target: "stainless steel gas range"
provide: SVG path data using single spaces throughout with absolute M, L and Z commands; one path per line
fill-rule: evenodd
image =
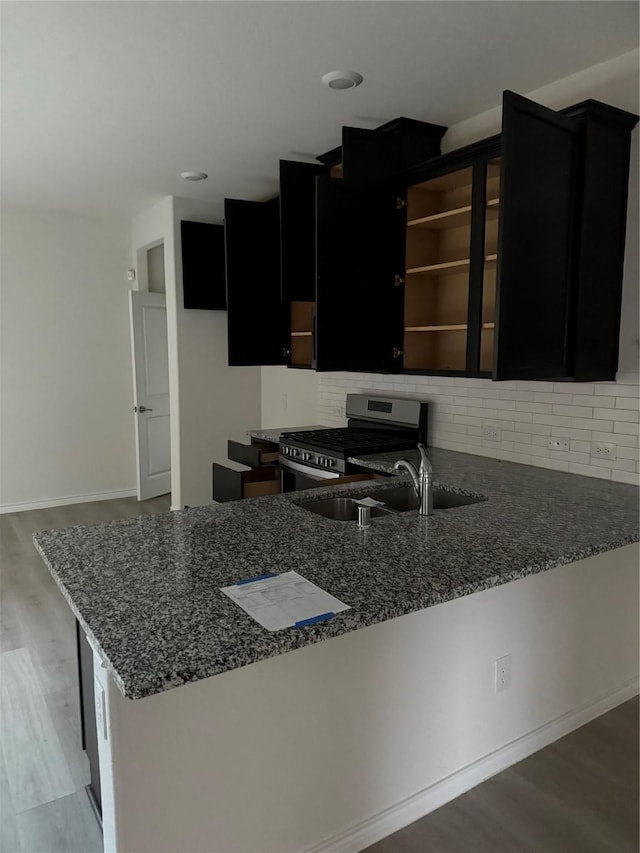
M 396 450 L 414 449 L 418 442 L 427 443 L 428 403 L 423 401 L 364 394 L 348 394 L 346 402 L 347 427 L 285 433 L 279 443 L 279 461 L 282 471 L 283 491 L 292 491 L 312 487 L 322 480 L 337 478 L 356 472 L 358 468 L 347 461 L 351 457 Z

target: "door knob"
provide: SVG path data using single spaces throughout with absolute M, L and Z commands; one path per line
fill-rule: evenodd
M 139 413 L 143 413 L 147 411 L 152 411 L 152 408 L 144 407 L 146 406 L 139 406 L 134 409 Z

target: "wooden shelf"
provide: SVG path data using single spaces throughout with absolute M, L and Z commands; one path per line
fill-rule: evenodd
M 453 274 L 463 272 L 469 268 L 470 263 L 469 259 L 460 259 L 462 260 L 452 261 L 407 269 L 406 274 L 421 274 L 436 275 Z
M 411 220 L 407 224 L 408 227 L 413 227 L 435 229 L 453 228 L 468 225 L 471 219 L 471 205 L 466 205 L 455 209 L 441 212 Z
M 292 331 L 291 333 L 291 337 L 301 337 L 312 336 L 312 331 Z
M 438 230 L 449 228 L 461 227 L 470 224 L 472 207 L 471 205 L 465 205 L 455 209 L 444 211 L 413 219 L 407 222 L 408 227 Z M 487 201 L 487 213 L 492 216 L 497 215 L 499 207 L 499 198 L 492 198 Z
M 468 328 L 467 324 L 452 324 L 450 325 L 439 325 L 417 326 L 413 326 L 405 327 L 405 332 L 429 332 L 452 331 L 462 331 Z M 482 329 L 493 329 L 496 325 L 493 323 L 482 323 Z
M 436 275 L 434 276 L 461 273 L 468 269 L 470 265 L 470 259 L 463 259 L 407 269 L 406 275 L 417 274 Z M 490 266 L 497 261 L 497 254 L 486 255 L 485 261 L 485 265 Z
M 428 332 L 451 331 L 458 331 L 465 330 L 468 328 L 466 324 L 455 324 L 451 325 L 440 325 L 418 326 L 413 326 L 405 327 L 405 332 Z

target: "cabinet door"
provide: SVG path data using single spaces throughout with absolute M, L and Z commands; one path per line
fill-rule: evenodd
M 281 292 L 283 301 L 313 302 L 315 298 L 315 200 L 316 177 L 327 174 L 327 168 L 322 165 L 280 160 L 280 234 L 281 256 Z
M 372 130 L 343 126 L 342 131 L 342 162 L 344 179 L 362 186 L 372 186 L 386 180 L 400 172 L 400 135 L 397 129 L 382 133 Z
M 577 154 L 577 122 L 510 92 L 505 92 L 503 100 L 502 171 L 498 257 L 496 336 L 493 372 L 493 379 L 550 379 L 570 376 L 572 372 L 571 285 L 574 254 L 574 230 Z
M 279 210 L 278 200 L 259 202 L 225 199 L 225 237 L 229 366 L 286 364 L 288 359 L 287 339 L 288 335 L 287 315 L 280 297 Z
M 577 381 L 614 380 L 618 362 L 627 198 L 629 183 L 629 162 L 631 133 L 638 120 L 637 116 L 597 102 L 589 101 L 572 109 L 571 114 L 579 121 L 582 151 L 581 182 L 582 203 L 577 275 L 579 282 L 576 306 L 575 377 Z
M 394 372 L 401 367 L 403 288 L 397 285 L 396 278 L 403 270 L 404 213 L 397 206 L 397 196 L 395 190 L 357 187 L 345 181 L 319 177 L 317 184 L 317 269 L 315 349 L 315 366 L 317 370 L 347 370 L 368 372 Z
M 184 304 L 185 309 L 226 310 L 224 230 L 222 225 L 182 220 L 181 224 L 182 268 Z

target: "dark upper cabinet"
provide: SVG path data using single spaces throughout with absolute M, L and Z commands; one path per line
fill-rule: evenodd
M 505 92 L 503 100 L 502 143 L 502 178 L 500 190 L 500 220 L 498 242 L 495 341 L 493 379 L 551 379 L 571 376 L 573 371 L 573 269 L 576 229 L 578 152 L 578 125 L 574 119 L 557 113 L 510 92 Z
M 189 309 L 226 310 L 225 258 L 224 227 L 220 225 L 182 220 L 181 225 L 182 269 L 184 308 Z
M 389 122 L 373 130 L 348 127 L 342 128 L 342 147 L 340 153 L 344 178 L 360 185 L 369 186 L 380 183 L 397 176 L 404 171 L 440 155 L 441 151 L 440 144 L 447 127 L 400 117 Z
M 282 303 L 280 299 L 278 226 L 270 214 L 276 208 L 253 202 L 228 202 L 226 237 L 230 364 L 280 364 L 317 369 L 491 377 L 495 379 L 614 380 L 617 367 L 631 132 L 639 117 L 591 100 L 557 112 L 505 91 L 502 134 L 439 156 L 443 127 L 401 119 L 373 130 L 344 128 L 342 146 L 320 157 L 321 166 L 281 162 Z
M 557 113 L 507 91 L 504 96 L 502 135 L 453 152 L 405 175 L 407 211 L 404 311 L 403 370 L 410 372 L 490 377 L 494 379 L 593 380 L 614 378 L 617 362 L 630 135 L 638 117 L 591 102 Z
M 614 378 L 617 370 L 629 172 L 631 133 L 639 118 L 627 112 L 590 100 L 576 105 L 563 112 L 577 121 L 581 164 L 578 229 L 578 249 L 575 261 L 575 275 L 579 283 L 576 294 L 575 319 L 575 352 L 574 375 L 576 380 L 605 380 Z
M 324 165 L 280 160 L 280 236 L 281 258 L 281 289 L 282 299 L 286 301 L 313 302 L 315 297 L 315 194 L 317 177 L 327 174 L 328 170 Z
M 279 204 L 278 199 L 266 202 L 225 199 L 225 236 L 229 364 L 235 366 L 288 364 L 288 316 L 280 297 L 280 271 Z
M 395 176 L 401 171 L 400 160 L 400 141 L 396 133 L 380 133 L 376 130 L 356 128 L 346 126 L 342 127 L 342 161 L 343 179 L 361 186 L 370 186 L 382 183 Z
M 398 286 L 402 265 L 403 214 L 397 205 L 397 194 L 394 189 L 366 188 L 345 181 L 319 177 L 317 181 L 317 282 L 314 347 L 314 366 L 319 370 L 392 371 L 398 368 L 397 345 L 401 339 L 402 317 L 402 288 Z

